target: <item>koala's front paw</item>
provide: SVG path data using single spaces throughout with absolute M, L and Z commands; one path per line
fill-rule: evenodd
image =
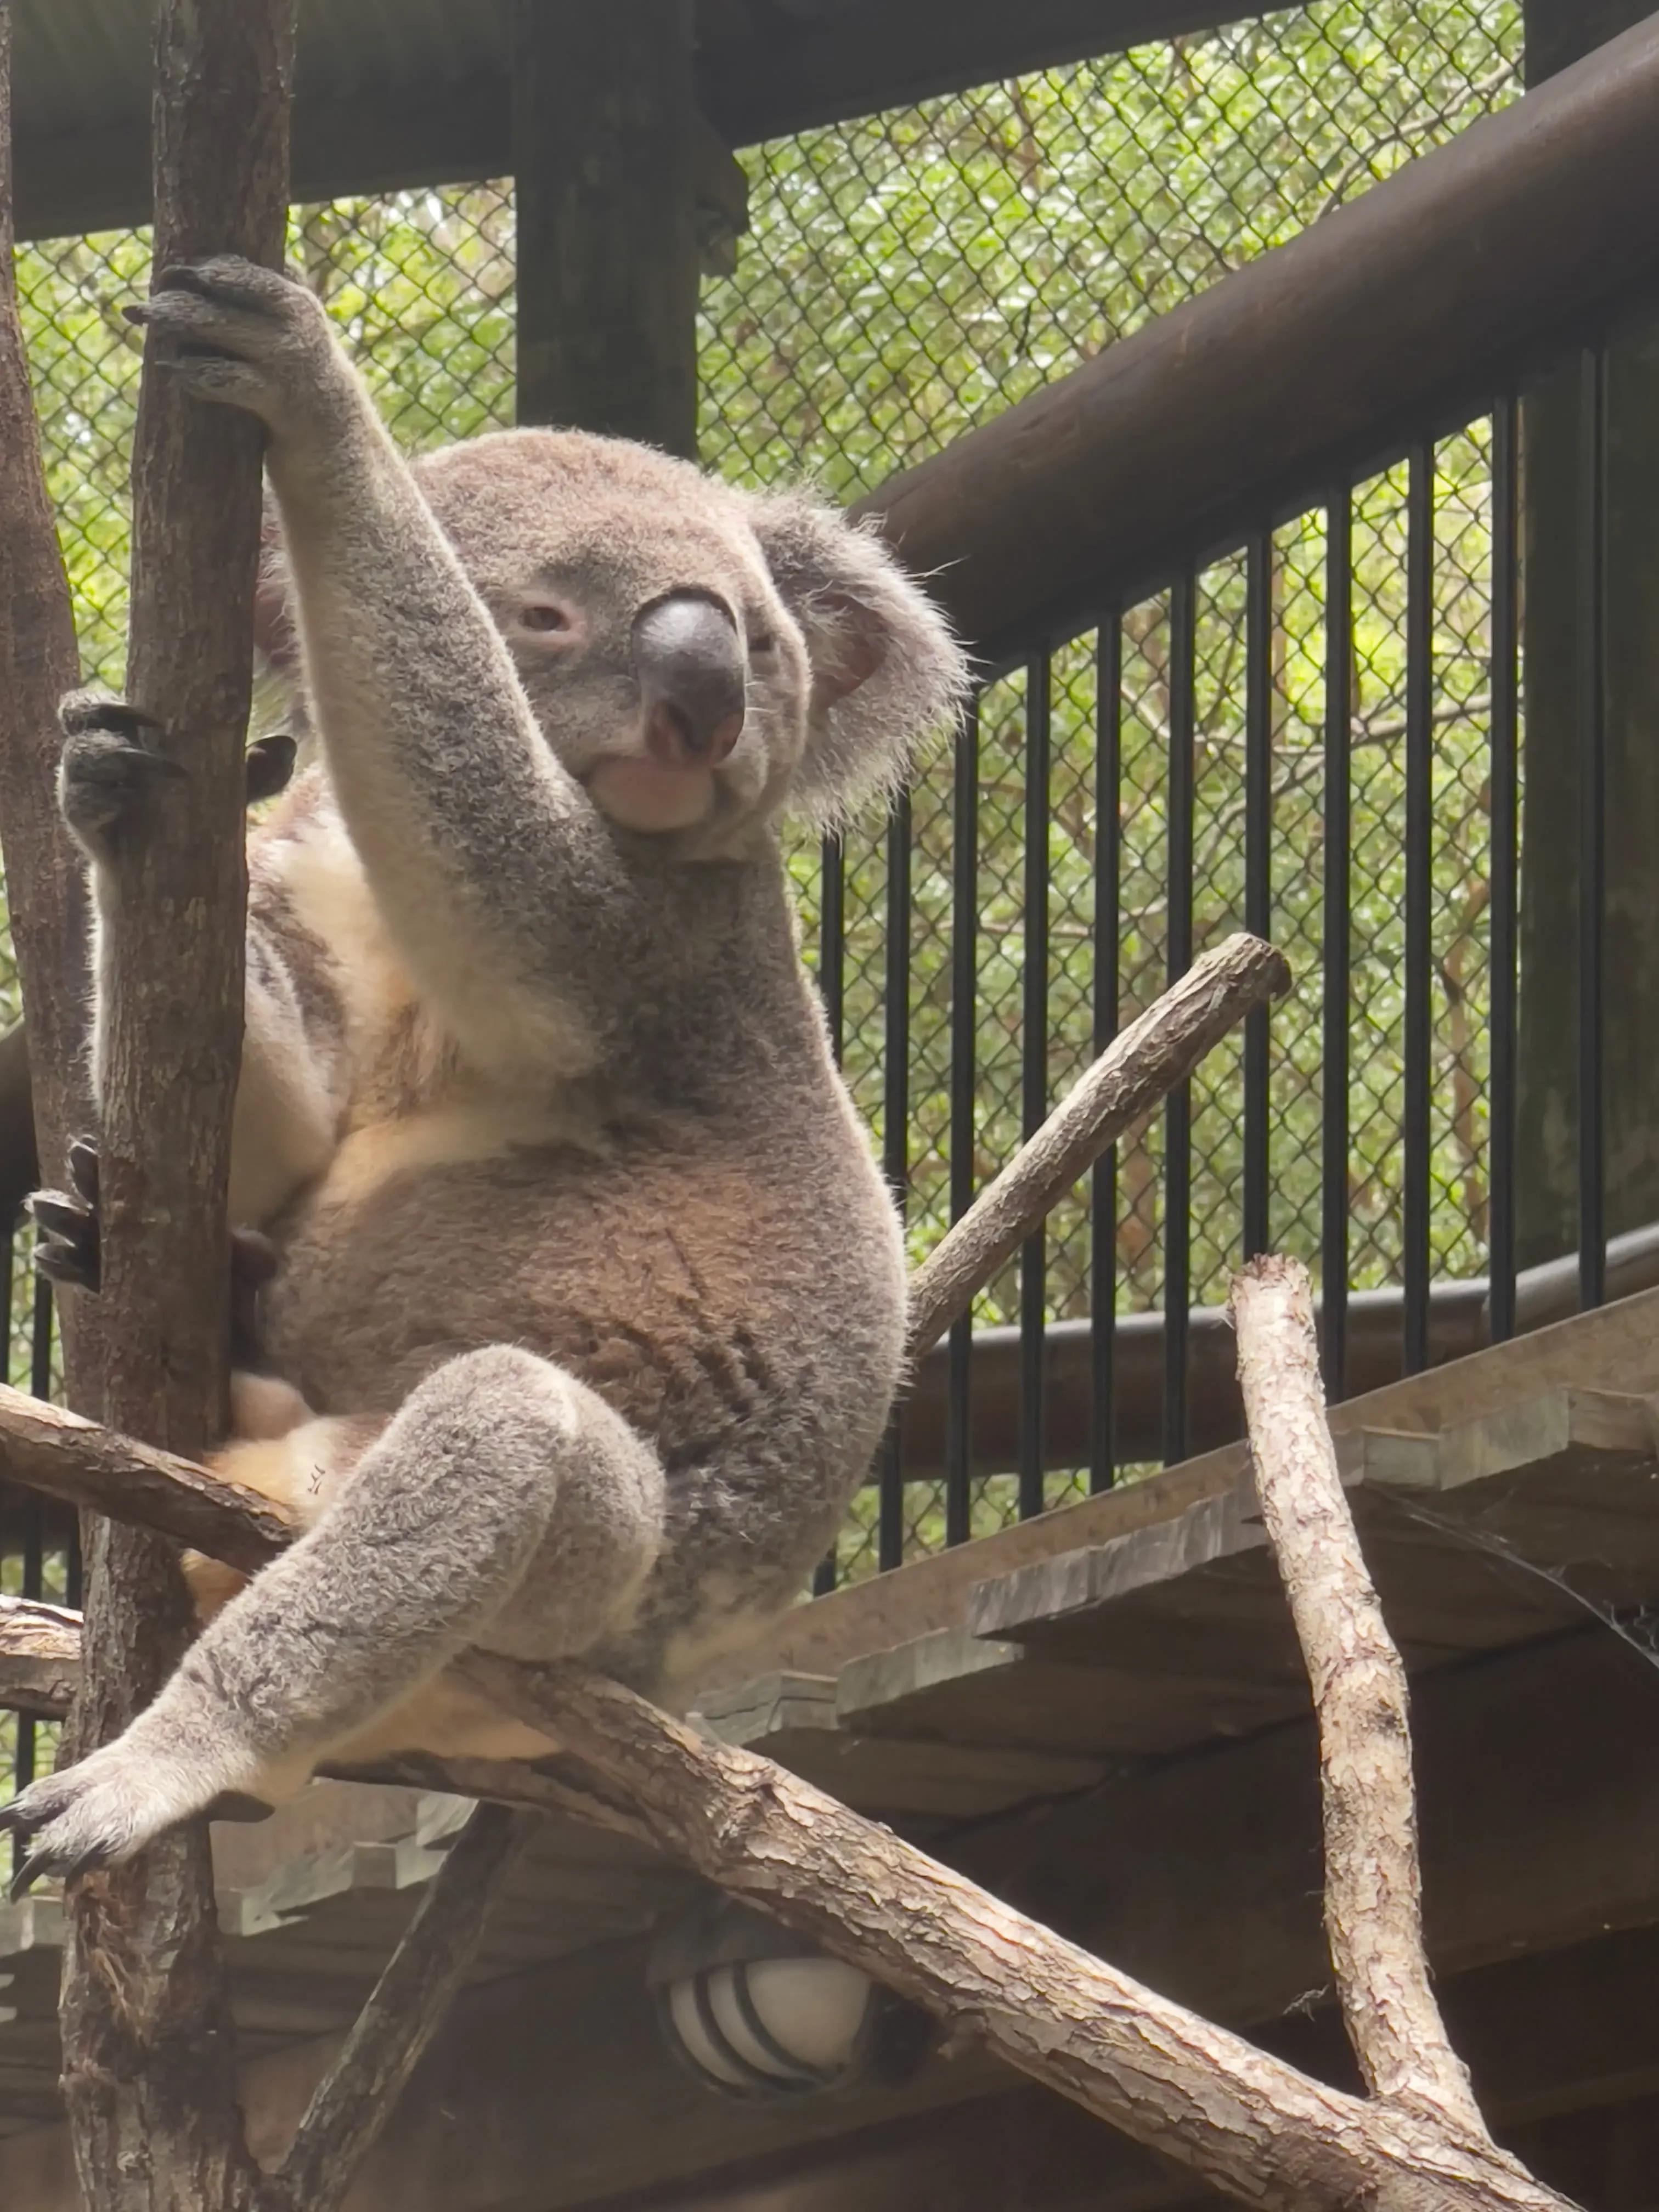
M 58 1284 L 98 1292 L 101 1279 L 100 1229 L 98 1213 L 99 1185 L 97 1147 L 90 1138 L 76 1139 L 69 1147 L 68 1164 L 74 1193 L 44 1188 L 28 1195 L 24 1208 L 36 1231 L 35 1261 L 40 1271 Z
M 161 270 L 149 301 L 123 309 L 127 320 L 149 326 L 167 346 L 161 358 L 187 389 L 204 399 L 240 407 L 258 415 L 278 438 L 291 438 L 326 420 L 351 387 L 350 373 L 334 342 L 320 304 L 307 287 L 288 276 L 235 257 L 222 256 Z
M 14 1901 L 38 1879 L 88 1872 L 128 1860 L 169 1830 L 194 1817 L 243 1821 L 264 1820 L 273 1808 L 245 1792 L 208 1790 L 186 1759 L 167 1759 L 137 1741 L 130 1733 L 62 1772 L 40 1779 L 0 1810 L 0 1833 L 13 1832 L 26 1850 L 9 1888 Z
M 95 855 L 111 849 L 144 827 L 161 786 L 184 775 L 184 769 L 159 749 L 161 726 L 124 700 L 85 690 L 68 695 L 59 705 L 59 721 L 64 735 L 58 770 L 58 804 L 66 824 L 82 846 Z

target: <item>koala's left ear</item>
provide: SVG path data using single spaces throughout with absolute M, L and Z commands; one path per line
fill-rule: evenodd
M 903 782 L 920 741 L 951 722 L 968 687 L 967 661 L 943 617 L 875 535 L 807 494 L 795 492 L 750 499 L 748 514 L 779 592 L 804 632 L 814 678 L 806 753 L 790 788 L 789 811 L 828 828 L 845 819 L 866 799 L 888 794 Z

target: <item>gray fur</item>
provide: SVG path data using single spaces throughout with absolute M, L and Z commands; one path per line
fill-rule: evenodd
M 903 1256 L 894 1211 L 832 1062 L 796 950 L 776 833 L 786 808 L 828 821 L 902 776 L 913 744 L 954 707 L 963 665 L 942 622 L 877 544 L 802 495 L 756 500 L 649 450 L 568 433 L 510 432 L 405 465 L 307 293 L 241 264 L 212 263 L 149 303 L 159 330 L 194 347 L 175 369 L 195 390 L 264 418 L 318 756 L 251 847 L 249 1024 L 233 1178 L 241 1213 L 270 1227 L 281 1261 L 267 1301 L 269 1358 L 319 1419 L 244 1454 L 283 1453 L 312 1531 L 214 1620 L 155 1705 L 121 1740 L 18 1801 L 39 1866 L 120 1857 L 224 1792 L 280 1796 L 332 1745 L 398 1728 L 404 1701 L 468 1645 L 540 1658 L 582 1654 L 672 1705 L 688 1696 L 709 1658 L 794 1601 L 884 1429 L 902 1354 Z M 742 738 L 678 827 L 626 827 L 661 795 L 639 769 L 641 708 L 626 642 L 639 609 L 687 588 L 716 597 L 744 641 L 749 700 Z

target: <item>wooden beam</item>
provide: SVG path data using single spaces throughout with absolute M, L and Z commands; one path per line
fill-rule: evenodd
M 514 10 L 514 163 L 517 188 L 518 414 L 520 422 L 559 424 L 641 440 L 688 457 L 696 453 L 697 397 L 696 326 L 699 276 L 696 188 L 698 133 L 692 81 L 689 9 L 682 0 L 517 0 Z
M 1005 0 L 850 0 L 832 9 L 793 6 L 760 32 L 705 44 L 700 70 L 704 104 L 733 144 L 744 144 L 1148 42 L 1170 40 L 1255 14 L 1256 8 L 1230 0 L 1030 0 L 1015 9 Z
M 1473 393 L 1510 372 L 1516 353 L 1659 272 L 1659 219 L 1652 188 L 1659 123 L 1659 21 L 1650 18 L 1501 113 L 1485 118 L 1302 234 L 895 479 L 861 502 L 918 573 L 926 573 L 965 636 L 991 661 L 1028 639 L 1036 622 L 1086 623 L 1118 592 L 1146 587 L 1163 565 L 1305 485 L 1313 495 L 1328 469 L 1369 455 L 1411 414 Z
M 992 0 L 857 0 L 835 12 L 744 9 L 733 27 L 721 26 L 715 9 L 701 9 L 694 64 L 698 101 L 729 144 L 747 144 L 1030 70 L 1206 28 L 1253 11 L 1228 0 L 1027 0 L 1017 9 Z M 313 12 L 300 39 L 300 90 L 294 117 L 292 168 L 295 198 L 302 202 L 509 175 L 512 172 L 514 76 L 471 24 L 453 44 L 461 58 L 453 76 L 408 80 L 386 51 L 380 16 L 337 4 Z M 67 81 L 43 82 L 42 73 L 74 52 L 74 31 L 54 27 L 53 35 L 30 42 L 19 81 L 17 234 L 31 240 L 136 226 L 149 219 L 149 133 L 142 86 L 135 85 L 129 106 L 82 123 Z M 20 15 L 62 14 L 64 0 L 20 0 Z M 356 81 L 340 83 L 341 53 L 357 64 Z M 447 0 L 475 16 L 471 0 Z

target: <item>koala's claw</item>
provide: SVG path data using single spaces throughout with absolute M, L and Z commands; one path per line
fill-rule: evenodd
M 36 1232 L 35 1261 L 40 1272 L 58 1285 L 98 1292 L 101 1281 L 100 1227 L 96 1210 L 64 1193 L 46 1188 L 29 1194 L 25 1207 Z
M 92 1139 L 78 1138 L 69 1147 L 68 1166 L 74 1193 L 44 1188 L 28 1195 L 24 1208 L 37 1233 L 35 1262 L 42 1273 L 56 1283 L 96 1292 L 100 1287 L 100 1232 L 97 1210 L 99 1195 L 98 1152 Z
M 9 1888 L 14 1902 L 40 1878 L 88 1873 L 127 1860 L 170 1830 L 193 1818 L 258 1820 L 272 1808 L 248 1795 L 228 1790 L 203 1803 L 190 1775 L 124 1737 L 94 1752 L 72 1767 L 35 1782 L 0 1811 L 0 1832 L 15 1835 L 25 1850 Z
M 59 719 L 64 735 L 58 774 L 59 802 L 65 821 L 82 841 L 95 844 L 118 834 L 142 818 L 160 784 L 183 777 L 185 770 L 158 748 L 162 726 L 124 700 L 83 690 L 70 694 L 60 703 Z
M 117 1856 L 125 1856 L 114 1833 L 75 1816 L 74 1795 L 65 1787 L 72 1782 L 76 1770 L 35 1783 L 0 1811 L 0 1835 L 13 1834 L 22 1847 L 8 1892 L 10 1901 L 16 1902 L 39 1881 L 54 1876 L 66 1877 L 112 1863 Z
M 250 807 L 282 792 L 291 780 L 297 751 L 296 739 L 288 732 L 274 732 L 253 740 L 247 748 L 246 801 Z

